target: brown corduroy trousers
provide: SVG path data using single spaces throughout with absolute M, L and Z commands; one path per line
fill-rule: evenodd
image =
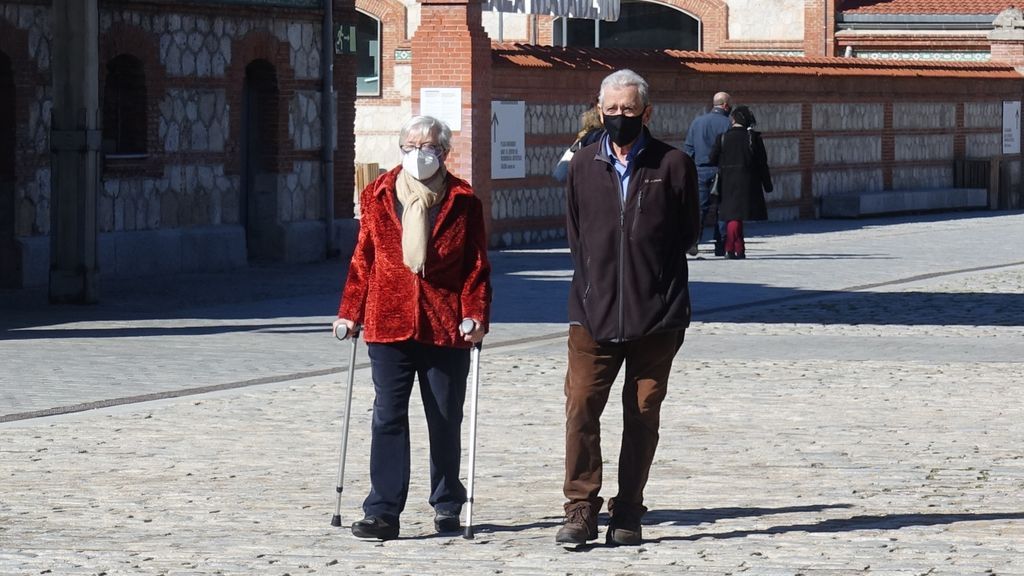
M 568 368 L 565 383 L 566 409 L 566 454 L 564 492 L 568 506 L 587 501 L 599 511 L 602 500 L 599 495 L 602 484 L 602 461 L 600 441 L 600 418 L 620 368 L 625 363 L 625 383 L 622 391 L 623 413 L 623 429 L 618 466 L 618 495 L 609 502 L 609 510 L 614 516 L 616 507 L 628 514 L 644 514 L 643 493 L 659 439 L 660 408 L 667 391 L 667 383 L 673 359 L 683 342 L 685 330 L 665 332 L 622 343 L 597 343 L 583 326 L 573 325 L 570 329 L 568 341 Z

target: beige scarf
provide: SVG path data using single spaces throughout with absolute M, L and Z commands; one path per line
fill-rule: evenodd
M 403 262 L 412 272 L 418 274 L 422 272 L 425 264 L 427 244 L 431 233 L 429 217 L 430 208 L 440 203 L 445 194 L 446 170 L 443 163 L 434 175 L 425 181 L 419 181 L 403 170 L 398 173 L 396 184 L 397 197 L 403 209 L 401 221 L 402 231 Z

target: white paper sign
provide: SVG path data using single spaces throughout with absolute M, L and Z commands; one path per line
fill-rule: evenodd
M 461 131 L 461 125 L 462 107 L 461 88 L 447 88 L 438 87 L 434 88 L 421 88 L 420 99 L 420 114 L 434 117 L 445 122 L 452 131 Z
M 1021 101 L 1003 101 L 1002 144 L 1002 150 L 1003 154 L 1019 154 L 1021 150 Z
M 524 178 L 526 174 L 525 161 L 525 101 L 492 101 L 491 130 L 491 165 L 492 179 L 507 179 Z

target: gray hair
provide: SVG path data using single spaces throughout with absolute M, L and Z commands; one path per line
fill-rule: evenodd
M 649 87 L 647 81 L 638 74 L 631 70 L 627 69 L 621 69 L 605 77 L 601 84 L 598 99 L 599 105 L 603 106 L 605 92 L 608 87 L 636 87 L 642 105 L 645 107 L 649 104 Z
M 432 136 L 443 150 L 447 152 L 451 149 L 451 144 L 452 132 L 445 122 L 431 116 L 420 115 L 413 117 L 406 122 L 400 130 L 399 139 L 399 145 L 405 144 L 407 137 L 411 134 L 415 134 L 423 136 Z

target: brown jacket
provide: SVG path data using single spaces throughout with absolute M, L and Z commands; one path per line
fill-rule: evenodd
M 654 333 L 687 328 L 691 316 L 686 251 L 697 239 L 700 214 L 695 166 L 691 158 L 681 151 L 650 136 L 645 127 L 646 145 L 634 159 L 627 197 L 623 203 L 617 174 L 606 149 L 604 139 L 577 152 L 571 161 L 567 185 L 567 229 L 574 270 L 569 299 L 569 322 L 583 325 L 597 342 L 624 342 Z

